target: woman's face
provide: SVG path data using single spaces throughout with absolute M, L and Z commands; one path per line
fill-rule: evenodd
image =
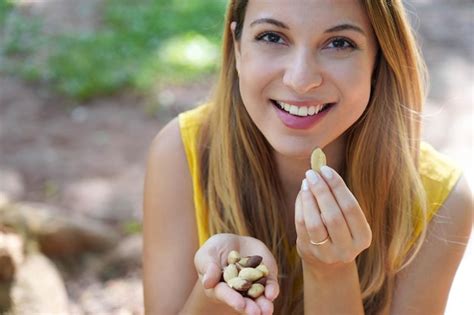
M 236 64 L 239 75 L 240 91 L 245 107 L 255 124 L 278 153 L 290 157 L 307 158 L 314 147 L 324 147 L 337 139 L 362 115 L 369 101 L 371 85 L 371 76 L 375 61 L 377 47 L 372 28 L 364 9 L 358 1 L 304 0 L 260 0 L 248 2 L 241 38 L 235 43 Z M 235 22 L 230 27 L 235 29 Z

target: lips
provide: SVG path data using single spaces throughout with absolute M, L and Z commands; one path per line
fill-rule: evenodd
M 323 110 L 330 105 L 330 103 L 324 104 L 318 104 L 307 106 L 298 106 L 280 101 L 272 100 L 273 102 L 283 110 L 293 115 L 303 117 L 315 115 L 322 111 Z
M 292 129 L 307 129 L 312 127 L 325 116 L 336 103 L 324 103 L 326 104 L 308 103 L 309 102 L 301 103 L 291 102 L 292 104 L 280 101 L 270 100 L 274 107 L 279 118 L 280 118 L 284 125 Z M 294 105 L 298 104 L 299 106 Z

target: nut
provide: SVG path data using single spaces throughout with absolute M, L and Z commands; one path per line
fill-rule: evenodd
M 311 168 L 315 171 L 319 171 L 321 167 L 326 165 L 326 157 L 323 151 L 319 148 L 315 148 L 312 153 L 311 156 Z
M 247 292 L 247 295 L 255 299 L 262 295 L 265 289 L 263 285 L 258 283 L 254 283 L 250 288 Z
M 254 268 L 258 266 L 261 262 L 262 261 L 262 257 L 258 255 L 254 255 L 252 256 L 248 256 L 240 259 L 238 263 L 241 267 L 249 267 Z
M 263 272 L 257 269 L 253 268 L 244 268 L 239 272 L 238 277 L 239 277 L 248 281 L 253 282 L 263 277 L 264 276 Z
M 239 277 L 235 277 L 226 282 L 230 287 L 238 291 L 247 291 L 252 285 L 252 283 L 251 282 L 246 280 Z
M 269 270 L 268 269 L 264 264 L 260 264 L 260 265 L 256 267 L 256 269 L 262 271 L 264 276 L 267 276 L 269 274 Z
M 227 282 L 231 279 L 236 277 L 238 276 L 238 272 L 237 268 L 235 264 L 230 264 L 224 268 L 223 275 L 224 281 Z
M 220 281 L 225 281 L 227 285 L 235 290 L 245 297 L 249 297 L 255 299 L 261 295 L 264 291 L 267 280 L 267 276 L 269 272 L 267 267 L 262 262 L 262 257 L 258 255 L 248 256 L 242 258 L 239 252 L 233 250 L 228 255 L 227 260 L 228 264 L 223 269 Z
M 267 277 L 263 277 L 261 278 L 254 282 L 254 283 L 258 283 L 264 286 L 265 286 L 267 281 Z
M 240 253 L 234 250 L 228 254 L 228 258 L 227 260 L 228 264 L 234 264 L 238 262 L 241 258 Z

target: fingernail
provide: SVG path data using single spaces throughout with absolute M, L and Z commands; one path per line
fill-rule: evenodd
M 316 174 L 313 170 L 309 170 L 306 172 L 306 176 L 308 180 L 309 180 L 311 184 L 316 184 L 318 182 L 318 178 Z
M 206 280 L 207 280 L 207 273 L 203 275 L 202 280 L 202 284 L 204 285 Z
M 309 189 L 308 184 L 306 179 L 303 179 L 301 189 L 304 191 L 308 191 Z
M 322 174 L 325 178 L 330 179 L 333 177 L 333 173 L 331 169 L 330 168 L 326 166 L 322 166 L 321 169 L 320 168 Z

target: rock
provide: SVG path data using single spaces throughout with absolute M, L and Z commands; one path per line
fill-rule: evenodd
M 53 263 L 43 255 L 39 253 L 35 253 L 27 256 L 24 262 L 20 267 L 17 273 L 16 279 L 11 289 L 11 312 L 14 314 L 68 314 L 68 298 L 62 278 Z
M 38 241 L 41 251 L 47 255 L 59 258 L 71 256 L 86 251 L 105 251 L 113 247 L 119 241 L 119 235 L 115 230 L 99 221 L 88 218 L 74 213 L 70 213 L 58 208 L 43 204 L 37 203 L 23 203 L 21 204 L 14 204 L 0 208 L 0 222 L 8 226 L 12 226 L 17 230 Z
M 63 203 L 68 205 L 74 212 L 78 212 L 88 217 L 105 221 L 115 223 L 130 219 L 132 210 L 130 204 L 127 199 L 117 194 L 116 179 L 114 180 L 99 178 L 88 178 L 73 183 L 66 186 L 62 197 Z
M 143 246 L 142 237 L 139 233 L 128 237 L 121 241 L 118 246 L 113 249 L 101 260 L 101 264 L 99 272 L 102 278 L 108 279 L 126 275 L 127 271 L 141 269 L 142 261 L 142 248 Z
M 23 196 L 24 192 L 24 185 L 23 180 L 20 174 L 15 171 L 10 169 L 0 168 L 0 190 L 1 194 L 5 197 L 10 200 L 19 200 Z
M 23 262 L 24 258 L 24 244 L 23 240 L 20 235 L 13 233 L 9 232 L 3 228 L 0 227 L 0 282 L 10 282 L 14 280 L 15 272 L 19 265 Z

